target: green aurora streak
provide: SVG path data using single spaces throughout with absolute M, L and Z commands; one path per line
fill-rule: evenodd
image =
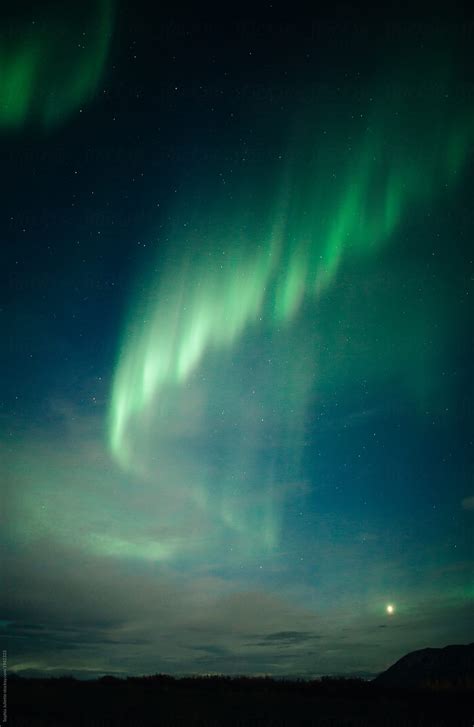
M 159 280 L 148 286 L 129 321 L 113 384 L 109 423 L 109 445 L 115 458 L 125 470 L 155 482 L 149 452 L 156 453 L 156 470 L 160 470 L 160 437 L 164 448 L 178 419 L 186 417 L 186 399 L 197 375 L 216 381 L 205 390 L 207 398 L 232 375 L 226 354 L 255 329 L 278 337 L 286 330 L 291 342 L 290 322 L 294 325 L 308 303 L 312 304 L 317 322 L 316 300 L 323 301 L 344 266 L 355 266 L 379 255 L 413 210 L 444 192 L 458 180 L 474 137 L 472 112 L 448 95 L 454 78 L 446 62 L 440 69 L 431 57 L 431 65 L 409 66 L 409 77 L 419 79 L 415 86 L 400 72 L 394 78 L 388 74 L 373 92 L 367 113 L 355 121 L 348 112 L 346 128 L 340 122 L 316 141 L 311 132 L 302 131 L 290 151 L 271 203 L 265 205 L 257 186 L 237 197 L 208 204 L 206 209 L 195 209 L 190 234 L 171 230 L 169 237 L 186 251 L 178 263 L 175 250 L 169 253 L 168 266 L 161 264 Z M 239 485 L 222 482 L 223 493 L 216 503 L 204 472 L 199 473 L 191 496 L 196 506 L 213 511 L 218 520 L 240 534 L 256 533 L 265 547 L 272 547 L 278 540 L 278 518 L 271 490 L 271 472 L 263 486 L 260 503 L 251 511 L 238 513 Z M 279 386 L 288 377 L 286 398 L 281 403 L 281 417 L 287 420 L 283 434 L 298 448 L 297 432 L 318 376 L 317 355 L 302 375 L 295 362 L 271 383 L 277 399 Z M 240 469 L 245 458 L 252 459 L 250 444 L 235 442 Z M 175 219 L 189 219 L 189 208 L 176 209 Z M 192 465 L 182 477 L 192 493 Z M 418 330 L 413 323 L 412 340 L 416 341 Z M 312 166 L 300 161 L 308 158 L 314 159 Z M 229 458 L 226 470 L 237 462 Z
M 26 123 L 40 123 L 47 128 L 53 127 L 71 114 L 82 104 L 90 100 L 102 75 L 109 48 L 113 21 L 113 0 L 94 0 L 82 6 L 80 18 L 74 10 L 73 16 L 64 9 L 53 16 L 52 12 L 45 17 L 40 16 L 37 20 L 3 29 L 0 33 L 0 128 L 10 129 L 22 126 Z

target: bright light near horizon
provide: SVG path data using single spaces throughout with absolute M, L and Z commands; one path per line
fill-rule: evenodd
M 388 615 L 393 615 L 395 611 L 395 608 L 393 604 L 388 604 L 386 607 L 386 611 Z

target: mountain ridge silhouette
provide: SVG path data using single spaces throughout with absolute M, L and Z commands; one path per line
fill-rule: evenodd
M 440 648 L 425 648 L 408 653 L 375 678 L 374 683 L 380 686 L 407 688 L 432 687 L 442 688 L 459 687 L 474 687 L 474 643 L 464 645 L 450 645 Z

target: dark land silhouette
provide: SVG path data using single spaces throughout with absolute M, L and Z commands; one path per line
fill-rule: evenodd
M 375 681 L 380 686 L 407 688 L 445 688 L 454 689 L 459 688 L 474 689 L 474 643 L 467 645 L 452 645 L 441 648 L 428 648 L 412 652 L 403 657 L 388 669 L 377 677 Z
M 394 727 L 472 727 L 474 716 L 473 659 L 474 647 L 468 646 L 451 646 L 444 649 L 428 649 L 410 653 L 371 682 L 360 679 L 325 677 L 314 680 L 280 680 L 271 678 L 229 677 L 224 676 L 175 678 L 168 675 L 158 674 L 149 676 L 120 678 L 108 676 L 86 681 L 70 677 L 48 678 L 25 678 L 12 675 L 8 682 L 8 724 L 14 727 L 86 727 L 139 727 L 146 724 L 161 727 L 187 726 L 214 727 L 256 725 L 319 725 L 323 727 L 389 726 Z

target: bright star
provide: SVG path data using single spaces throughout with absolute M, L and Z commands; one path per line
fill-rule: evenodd
M 395 611 L 395 608 L 393 604 L 388 604 L 386 607 L 386 611 L 388 615 L 393 615 Z

